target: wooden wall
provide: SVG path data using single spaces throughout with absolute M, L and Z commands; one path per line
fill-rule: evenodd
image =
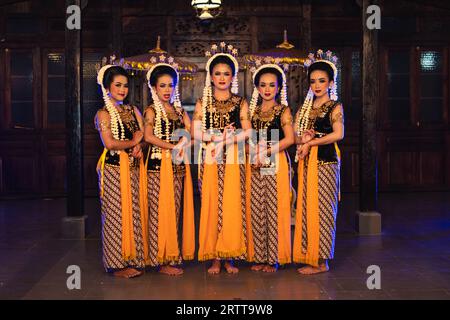
M 358 190 L 359 117 L 361 108 L 360 62 L 361 40 L 361 10 L 357 1 L 350 0 L 305 2 L 299 1 L 225 1 L 224 15 L 208 26 L 202 26 L 194 15 L 188 1 L 112 1 L 89 0 L 83 11 L 82 37 L 83 47 L 83 92 L 85 175 L 86 195 L 97 195 L 96 162 L 101 152 L 101 144 L 92 124 L 93 115 L 101 105 L 100 94 L 95 81 L 95 64 L 102 56 L 114 53 L 123 56 L 141 54 L 154 47 L 157 35 L 162 36 L 162 47 L 173 55 L 199 64 L 200 70 L 193 81 L 182 81 L 183 102 L 187 105 L 193 104 L 201 92 L 204 79 L 204 50 L 214 42 L 226 41 L 239 48 L 240 53 L 244 54 L 273 47 L 281 42 L 283 30 L 287 28 L 290 42 L 301 48 L 306 36 L 304 15 L 311 9 L 311 40 L 313 49 L 323 48 L 337 52 L 340 59 L 340 98 L 343 102 L 346 115 L 346 136 L 341 145 L 343 157 L 341 180 L 343 192 L 354 192 Z M 379 187 L 381 191 L 427 190 L 450 190 L 449 72 L 450 22 L 450 6 L 444 1 L 381 1 L 383 19 L 380 34 L 380 102 L 377 121 L 378 139 Z M 44 197 L 65 196 L 65 183 L 64 74 L 64 42 L 65 12 L 64 1 L 4 1 L 0 8 L 0 197 Z M 303 71 L 297 70 L 290 74 L 289 86 L 290 104 L 295 110 L 302 101 L 306 89 L 302 86 Z M 241 94 L 249 97 L 252 88 L 248 72 L 242 70 L 240 77 Z M 148 102 L 148 95 L 137 84 L 132 95 L 140 108 Z

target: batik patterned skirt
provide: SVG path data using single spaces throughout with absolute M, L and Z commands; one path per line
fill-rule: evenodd
M 160 264 L 157 259 L 158 249 L 158 211 L 160 187 L 160 172 L 156 171 L 147 171 L 148 183 L 148 196 L 149 218 L 148 228 L 149 232 L 148 238 L 149 240 L 149 266 L 156 266 Z M 175 201 L 176 217 L 178 241 L 179 245 L 181 240 L 180 235 L 181 230 L 179 220 L 182 201 L 183 187 L 184 179 L 185 175 L 184 166 L 181 167 L 176 169 L 173 174 L 174 178 L 174 189 Z M 170 265 L 179 265 L 182 261 L 181 254 L 178 259 L 169 262 Z
M 274 264 L 278 262 L 278 211 L 277 204 L 278 200 L 277 195 L 277 175 L 263 175 L 259 168 L 252 168 L 251 174 L 251 218 L 253 238 L 254 248 L 254 263 Z
M 319 258 L 324 259 L 333 259 L 334 254 L 334 250 L 336 230 L 336 220 L 338 208 L 339 176 L 339 164 L 332 163 L 330 164 L 322 164 L 318 165 L 318 180 L 319 184 L 318 188 L 319 192 Z M 306 196 L 307 188 L 307 170 L 304 170 L 304 175 L 305 187 L 303 190 L 302 240 L 302 251 L 306 253 L 308 241 L 307 234 Z
M 104 266 L 107 271 L 112 271 L 128 267 L 141 268 L 145 268 L 144 253 L 141 219 L 139 200 L 139 170 L 135 167 L 130 168 L 130 175 L 132 199 L 132 210 L 134 239 L 136 247 L 136 258 L 130 261 L 124 261 L 122 254 L 122 214 L 121 199 L 120 176 L 120 167 L 105 164 L 104 171 L 103 190 L 103 197 L 101 201 L 102 227 L 102 240 L 103 262 Z
M 218 217 L 218 232 L 219 234 L 222 228 L 223 214 L 223 201 L 224 187 L 225 167 L 225 163 L 221 164 L 217 164 L 218 172 L 218 192 L 219 190 L 218 199 L 219 204 Z M 240 185 L 241 203 L 242 211 L 243 231 L 245 244 L 247 245 L 247 241 L 246 218 L 246 196 L 245 191 L 246 179 L 246 175 L 245 164 L 239 164 L 240 174 Z M 198 183 L 200 194 L 202 193 L 202 179 L 204 168 L 204 161 L 199 167 L 200 173 Z M 240 256 L 233 259 L 246 260 L 246 253 Z

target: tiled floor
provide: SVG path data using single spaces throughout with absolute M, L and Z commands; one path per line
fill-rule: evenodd
M 141 277 L 128 280 L 115 278 L 104 273 L 101 262 L 99 207 L 97 199 L 86 199 L 86 210 L 90 217 L 91 235 L 85 240 L 64 240 L 59 235 L 59 227 L 65 212 L 65 199 L 46 200 L 4 201 L 0 202 L 0 299 L 181 299 L 266 299 L 271 300 L 290 299 L 450 299 L 450 193 L 422 193 L 400 194 L 380 194 L 380 209 L 383 219 L 383 234 L 379 236 L 359 236 L 353 232 L 351 224 L 357 205 L 357 196 L 353 194 L 343 195 L 338 218 L 338 230 L 334 260 L 329 273 L 309 277 L 297 275 L 294 266 L 283 267 L 276 274 L 252 273 L 247 264 L 241 262 L 241 272 L 237 275 L 222 274 L 213 277 L 206 273 L 207 264 L 194 262 L 186 263 L 184 276 L 168 277 L 151 270 Z M 81 290 L 68 290 L 66 284 L 68 276 L 66 270 L 69 265 L 78 265 L 81 269 Z M 369 265 L 378 265 L 381 270 L 381 290 L 368 290 L 366 283 L 369 276 L 366 271 Z

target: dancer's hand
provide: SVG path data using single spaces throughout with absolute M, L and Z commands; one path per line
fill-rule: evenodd
M 132 149 L 132 150 L 131 154 L 134 158 L 139 159 L 143 156 L 142 149 L 140 144 L 135 145 Z
M 309 129 L 304 132 L 301 137 L 301 144 L 305 144 L 310 141 L 315 137 L 315 131 L 313 129 Z
M 226 142 L 224 143 L 228 143 L 231 141 L 228 141 L 229 139 L 233 137 L 236 129 L 234 126 L 234 122 L 232 123 L 231 123 L 224 128 L 223 139 Z
M 310 148 L 310 144 L 308 143 L 303 144 L 300 148 L 299 155 L 300 160 L 301 159 L 303 159 L 308 155 Z
M 175 158 L 177 162 L 181 162 L 183 160 L 184 154 L 184 149 L 185 147 L 188 143 L 186 138 L 184 137 L 183 136 L 175 146 L 174 148 L 175 152 Z
M 143 131 L 139 130 L 133 133 L 133 137 L 132 139 L 133 143 L 137 144 L 136 145 L 140 143 L 144 136 L 144 135 Z
M 222 141 L 216 144 L 212 150 L 212 157 L 217 160 L 217 156 L 218 158 L 222 153 L 223 155 L 224 142 Z

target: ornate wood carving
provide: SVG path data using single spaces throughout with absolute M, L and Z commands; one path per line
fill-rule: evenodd
M 250 34 L 251 27 L 250 26 L 250 20 L 246 17 L 225 17 L 214 19 L 208 24 L 201 23 L 203 22 L 195 17 L 177 17 L 175 21 L 174 35 L 184 35 L 188 36 L 197 35 L 212 35 L 217 36 L 230 35 L 237 35 Z
M 223 40 L 219 38 L 220 39 L 212 39 L 208 41 L 192 41 L 194 42 L 186 41 L 174 41 L 172 48 L 174 49 L 173 54 L 176 56 L 187 57 L 204 56 L 204 52 L 210 49 L 211 44 L 219 42 Z M 227 44 L 232 44 L 239 52 L 239 56 L 250 53 L 251 49 L 251 41 L 237 41 L 239 42 L 231 41 L 227 41 Z

